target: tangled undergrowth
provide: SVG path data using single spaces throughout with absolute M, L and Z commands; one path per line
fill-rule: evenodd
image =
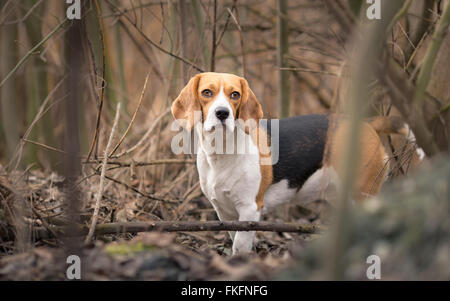
M 273 270 L 281 270 L 292 263 L 292 254 L 308 241 L 313 239 L 318 235 L 271 232 L 258 232 L 254 255 L 230 257 L 232 243 L 227 232 L 210 232 L 189 232 L 163 233 L 159 232 L 110 234 L 95 237 L 94 242 L 87 244 L 83 249 L 83 262 L 87 268 L 83 279 L 99 280 L 104 279 L 178 280 L 191 279 L 255 279 L 262 280 L 269 279 Z M 6 229 L 14 228 L 16 240 L 0 239 L 1 262 L 0 267 L 0 279 L 31 280 L 65 279 L 65 260 L 66 252 L 61 241 L 55 238 L 37 239 L 33 235 L 33 229 L 42 227 L 50 230 L 67 222 L 65 211 L 65 179 L 54 173 L 48 174 L 38 171 L 30 171 L 2 178 L 2 205 L 0 210 L 3 234 L 7 233 Z M 195 184 L 185 192 L 182 199 L 177 198 L 176 184 L 180 185 L 181 180 L 175 179 L 169 188 L 157 194 L 145 193 L 151 189 L 138 184 L 109 181 L 105 188 L 101 203 L 98 223 L 136 221 L 144 222 L 166 220 L 204 221 L 217 219 L 214 210 Z M 307 208 L 292 205 L 286 206 L 267 216 L 265 220 L 321 224 L 324 215 L 320 213 L 328 207 L 325 203 L 318 201 Z M 83 205 L 80 215 L 83 223 L 88 226 L 94 210 L 96 194 L 98 190 L 98 181 L 94 176 L 80 183 L 79 189 Z M 23 223 L 17 224 L 18 215 L 22 215 Z M 185 179 L 184 171 L 177 177 Z M 193 172 L 192 165 L 185 170 Z M 16 241 L 20 237 L 22 242 Z

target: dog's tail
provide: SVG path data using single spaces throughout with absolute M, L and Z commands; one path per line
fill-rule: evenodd
M 408 142 L 416 144 L 416 139 L 413 133 L 408 125 L 401 117 L 397 116 L 378 116 L 372 117 L 367 119 L 366 122 L 370 124 L 375 130 L 379 134 L 398 134 L 404 136 Z M 416 151 L 421 161 L 425 156 L 424 151 L 418 146 Z

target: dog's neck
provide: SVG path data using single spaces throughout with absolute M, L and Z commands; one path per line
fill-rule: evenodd
M 218 133 L 214 132 L 206 132 L 200 127 L 197 128 L 197 135 L 199 136 L 198 143 L 198 152 L 203 152 L 209 164 L 214 168 L 222 168 L 224 164 L 236 163 L 241 159 L 245 160 L 249 156 L 258 156 L 259 152 L 257 147 L 250 135 L 238 126 L 232 131 L 228 131 L 224 130 Z M 223 140 L 216 144 L 216 138 Z

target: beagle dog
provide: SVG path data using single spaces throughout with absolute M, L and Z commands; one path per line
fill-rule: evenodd
M 281 119 L 276 122 L 262 121 L 263 113 L 261 106 L 245 79 L 232 74 L 207 72 L 195 75 L 183 89 L 171 106 L 172 114 L 188 132 L 198 134 L 197 166 L 202 190 L 214 208 L 220 220 L 259 221 L 262 213 L 275 206 L 289 201 L 298 200 L 305 202 L 320 199 L 330 200 L 339 188 L 339 180 L 345 167 L 341 160 L 346 135 L 349 131 L 349 122 L 343 117 L 335 115 L 306 115 Z M 396 118 L 376 117 L 363 123 L 360 136 L 357 174 L 353 199 L 358 201 L 377 193 L 388 173 L 387 156 L 377 132 L 408 134 L 405 124 Z M 233 254 L 251 252 L 255 234 L 252 230 L 247 232 L 230 232 L 233 243 Z M 239 137 L 245 142 L 245 151 L 240 151 Z M 210 143 L 211 136 L 215 136 L 214 143 Z M 217 136 L 218 131 L 222 134 L 221 138 Z M 219 144 L 222 148 L 217 152 Z M 211 145 L 216 148 L 211 151 Z

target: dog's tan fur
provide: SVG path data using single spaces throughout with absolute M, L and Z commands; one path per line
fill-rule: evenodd
M 377 193 L 381 187 L 386 177 L 388 170 L 388 166 L 386 160 L 387 156 L 379 136 L 373 127 L 368 122 L 363 122 L 361 126 L 357 154 L 354 159 L 355 160 L 356 168 L 353 199 L 359 201 Z M 348 121 L 342 119 L 335 121 L 333 117 L 329 131 L 328 143 L 327 147 L 329 150 L 328 154 L 324 157 L 324 166 L 332 166 L 341 179 L 343 177 L 345 170 L 349 167 L 344 165 L 344 152 L 347 151 L 346 144 L 350 130 L 350 125 Z

